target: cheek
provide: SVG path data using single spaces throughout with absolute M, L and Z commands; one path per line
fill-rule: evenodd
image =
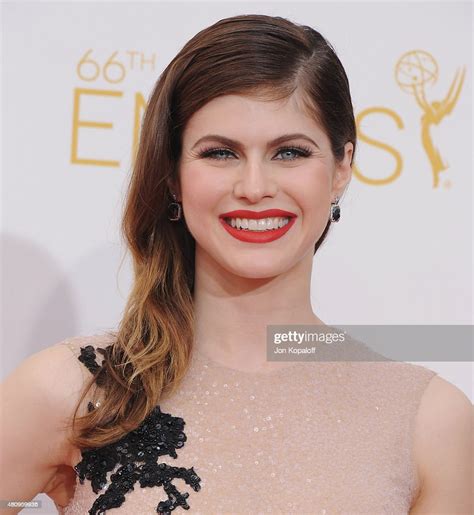
M 297 199 L 299 206 L 305 216 L 314 216 L 326 209 L 330 201 L 331 183 L 331 173 L 326 166 L 320 166 L 312 167 L 305 170 L 300 174 L 295 174 L 292 179 L 288 184 L 287 190 L 294 199 Z
M 194 211 L 201 205 L 205 205 L 208 200 L 208 197 L 212 195 L 212 190 L 205 174 L 200 171 L 198 166 L 189 165 L 184 167 L 180 170 L 180 177 L 182 200 L 184 210 L 189 212 Z
M 217 219 L 219 213 L 213 211 L 219 203 L 219 199 L 223 196 L 222 188 L 220 188 L 218 178 L 207 170 L 200 169 L 197 165 L 189 165 L 184 167 L 180 171 L 180 180 L 183 212 L 188 228 L 195 238 L 199 236 L 201 232 L 208 229 L 208 223 L 210 217 Z

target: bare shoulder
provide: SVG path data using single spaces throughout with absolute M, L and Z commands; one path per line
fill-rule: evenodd
M 81 346 L 95 343 L 93 339 L 89 342 L 88 337 L 72 337 L 54 344 L 32 354 L 19 364 L 7 377 L 2 385 L 5 401 L 32 409 L 41 411 L 44 422 L 48 420 L 55 424 L 58 430 L 57 434 L 63 437 L 68 433 L 70 417 L 73 413 L 87 380 L 91 377 L 86 367 L 79 360 Z M 64 461 L 64 449 L 62 445 L 56 447 L 50 456 L 53 461 Z M 85 413 L 86 407 L 82 405 L 79 414 Z M 63 438 L 58 438 L 54 443 L 58 444 Z
M 70 422 L 86 382 L 88 371 L 77 359 L 80 353 L 80 348 L 88 338 L 76 337 L 52 345 L 32 354 L 24 360 L 5 378 L 0 387 L 1 399 L 1 418 L 0 425 L 2 432 L 0 455 L 0 474 L 2 478 L 0 489 L 0 498 L 30 500 L 39 493 L 54 489 L 63 470 L 68 470 L 72 460 L 72 449 L 69 442 L 71 427 Z M 78 412 L 79 416 L 86 412 L 88 403 L 84 402 Z
M 439 513 L 462 514 L 472 514 L 473 433 L 473 405 L 465 393 L 453 384 L 437 375 L 431 379 L 422 396 L 416 417 L 414 439 L 414 455 L 421 482 L 420 493 L 410 513 L 411 515 Z

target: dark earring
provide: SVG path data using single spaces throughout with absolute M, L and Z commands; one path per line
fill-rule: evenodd
M 176 200 L 176 196 L 174 193 L 172 194 L 174 201 L 169 204 L 168 207 L 168 214 L 169 212 L 168 219 L 171 221 L 178 221 L 181 219 L 182 215 L 182 207 L 180 202 Z
M 335 197 L 337 198 L 332 202 L 331 201 L 330 221 L 333 222 L 338 222 L 340 218 L 340 206 L 338 205 L 339 199 L 339 197 Z

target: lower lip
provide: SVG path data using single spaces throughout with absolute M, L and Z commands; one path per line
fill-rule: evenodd
M 227 223 L 221 217 L 220 221 L 227 232 L 232 236 L 240 241 L 252 243 L 267 243 L 280 238 L 289 230 L 296 220 L 296 217 L 291 217 L 286 225 L 277 229 L 261 231 L 251 231 L 243 229 L 238 229 L 233 227 Z

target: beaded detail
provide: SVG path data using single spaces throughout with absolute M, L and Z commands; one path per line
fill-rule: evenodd
M 186 510 L 190 508 L 186 500 L 190 493 L 180 493 L 172 483 L 175 478 L 183 479 L 194 491 L 199 491 L 201 479 L 192 468 L 176 467 L 157 462 L 158 456 L 167 455 L 177 459 L 176 449 L 182 447 L 187 438 L 183 430 L 185 423 L 181 417 L 175 417 L 162 411 L 157 405 L 139 427 L 125 435 L 118 441 L 99 448 L 81 450 L 83 459 L 74 467 L 81 483 L 86 479 L 91 481 L 92 490 L 96 493 L 105 488 L 105 492 L 98 496 L 88 513 L 92 515 L 105 513 L 107 509 L 119 507 L 124 503 L 126 493 L 134 489 L 134 484 L 138 481 L 141 488 L 147 487 L 162 486 L 168 496 L 168 500 L 159 502 L 155 512 L 168 515 L 179 506 Z M 99 379 L 102 367 L 96 363 L 95 349 L 91 344 L 81 349 L 81 353 L 78 359 Z M 104 349 L 98 348 L 98 352 L 107 357 L 112 345 Z M 119 463 L 120 467 L 110 476 L 110 482 L 107 486 L 107 473 L 113 470 Z M 96 408 L 90 401 L 87 408 L 89 412 Z

